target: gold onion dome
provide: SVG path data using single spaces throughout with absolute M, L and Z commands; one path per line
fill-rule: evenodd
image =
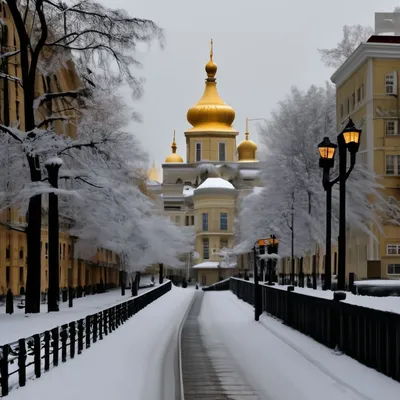
M 168 163 L 181 163 L 183 162 L 183 158 L 180 155 L 176 154 L 177 144 L 176 146 L 175 135 L 175 131 L 174 129 L 174 134 L 173 141 L 171 146 L 172 152 L 169 156 L 166 157 L 165 162 Z
M 211 40 L 210 60 L 208 62 L 205 67 L 207 75 L 205 90 L 203 95 L 199 102 L 187 111 L 187 121 L 194 127 L 188 130 L 188 132 L 204 131 L 233 132 L 237 132 L 232 128 L 232 124 L 235 118 L 235 110 L 224 102 L 219 95 L 216 86 L 216 80 L 215 76 L 217 71 L 217 66 L 213 60 L 213 41 Z
M 249 140 L 248 123 L 248 118 L 246 118 L 246 125 L 245 140 L 244 140 L 239 144 L 237 148 L 238 150 L 238 157 L 240 162 L 253 162 L 257 161 L 256 157 L 257 145 L 253 141 Z
M 159 178 L 156 167 L 155 162 L 153 159 L 153 163 L 152 167 L 148 173 L 148 179 L 149 181 L 158 182 L 160 181 Z

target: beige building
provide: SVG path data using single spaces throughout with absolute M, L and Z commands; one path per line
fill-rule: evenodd
M 350 116 L 363 131 L 357 162 L 361 162 L 377 174 L 379 182 L 384 188 L 382 192 L 385 197 L 390 197 L 392 202 L 400 201 L 400 137 L 399 126 L 400 112 L 398 78 L 400 70 L 400 36 L 371 36 L 367 43 L 361 44 L 338 70 L 333 75 L 331 79 L 336 85 L 337 95 L 337 126 L 339 132 Z M 347 236 L 347 277 L 349 272 L 355 272 L 357 278 L 400 278 L 400 226 L 393 224 L 386 217 L 381 231 L 371 222 L 372 234 L 368 235 L 351 230 Z
M 175 138 L 175 132 L 171 147 L 172 151 L 163 164 L 163 184 L 153 180 L 156 178 L 154 165 L 151 171 L 149 189 L 156 192 L 160 189 L 165 213 L 176 224 L 195 227 L 196 236 L 195 253 L 186 256 L 186 275 L 195 278 L 200 284 L 209 285 L 220 279 L 236 274 L 240 271 L 243 258 L 239 256 L 239 265 L 235 262 L 226 262 L 220 253 L 223 248 L 233 248 L 235 244 L 235 234 L 234 223 L 239 202 L 242 197 L 250 192 L 259 182 L 259 165 L 256 155 L 257 145 L 249 137 L 247 125 L 244 140 L 237 146 L 236 140 L 239 133 L 232 125 L 235 118 L 235 111 L 221 99 L 217 90 L 216 76 L 217 66 L 214 62 L 211 48 L 210 59 L 206 65 L 206 79 L 204 93 L 199 102 L 188 110 L 187 119 L 191 126 L 184 133 L 186 140 L 186 163 L 178 153 Z
M 119 260 L 118 255 L 104 249 L 97 249 L 96 255 L 89 259 L 75 255 L 74 249 L 75 239 L 68 234 L 69 221 L 60 220 L 60 243 L 59 248 L 60 270 L 60 287 L 93 286 L 102 282 L 111 285 L 117 285 L 119 280 Z M 5 295 L 9 287 L 14 294 L 19 294 L 25 286 L 26 276 L 26 259 L 27 255 L 26 234 L 22 232 L 26 225 L 25 216 L 20 214 L 18 209 L 10 208 L 0 214 L 0 296 Z M 23 92 L 18 81 L 1 78 L 0 83 L 0 122 L 5 125 L 20 124 L 20 128 L 24 129 Z M 72 61 L 68 61 L 56 74 L 37 75 L 35 93 L 36 97 L 45 92 L 56 92 L 74 90 L 81 85 L 79 77 Z M 13 52 L 19 48 L 19 39 L 12 19 L 6 4 L 2 3 L 0 7 L 0 14 L 2 21 L 1 30 L 0 53 Z M 65 100 L 58 99 L 52 101 L 51 108 L 54 113 L 58 111 L 64 115 L 68 114 L 69 122 L 57 121 L 55 125 L 55 131 L 74 137 L 76 133 L 76 123 L 79 116 L 76 111 L 61 111 L 69 108 Z M 41 290 L 46 292 L 48 285 L 48 247 L 47 216 L 43 214 L 41 249 Z M 22 79 L 21 68 L 18 55 L 3 60 L 0 64 L 0 72 Z M 43 106 L 38 111 L 38 120 L 44 119 L 48 113 Z

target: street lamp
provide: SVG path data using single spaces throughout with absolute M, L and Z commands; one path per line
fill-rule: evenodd
M 334 157 L 337 146 L 329 141 L 327 136 L 318 146 L 320 157 L 319 166 L 324 169 L 323 180 L 323 186 L 327 193 L 326 230 L 326 236 L 325 277 L 324 289 L 330 289 L 331 285 L 331 187 L 339 181 L 340 196 L 339 225 L 338 258 L 338 283 L 337 288 L 344 291 L 345 285 L 346 259 L 346 182 L 355 165 L 356 157 L 359 147 L 362 130 L 358 130 L 350 117 L 347 125 L 337 137 L 339 153 L 339 176 L 331 182 L 329 178 L 329 170 L 334 166 Z M 347 172 L 347 149 L 350 153 L 350 166 Z
M 327 290 L 331 288 L 331 219 L 332 197 L 332 190 L 333 182 L 329 181 L 330 170 L 334 165 L 334 156 L 336 151 L 337 145 L 330 142 L 329 138 L 325 137 L 322 142 L 317 146 L 320 154 L 319 166 L 323 169 L 323 186 L 326 192 L 326 235 L 325 270 L 325 277 L 323 290 Z

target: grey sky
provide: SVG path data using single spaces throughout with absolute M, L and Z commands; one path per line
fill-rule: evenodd
M 146 78 L 145 96 L 133 106 L 143 116 L 143 123 L 131 123 L 132 131 L 139 137 L 152 160 L 154 156 L 158 169 L 170 151 L 174 127 L 177 133 L 178 152 L 185 160 L 185 144 L 184 131 L 190 126 L 186 119 L 186 111 L 201 98 L 204 87 L 205 73 L 204 68 L 209 56 L 209 40 L 214 39 L 214 61 L 218 64 L 217 85 L 222 99 L 236 110 L 235 128 L 239 130 L 238 143 L 244 139 L 245 118 L 268 117 L 278 101 L 284 98 L 293 84 L 305 90 L 311 84 L 322 84 L 329 79 L 333 71 L 322 64 L 316 48 L 332 48 L 341 38 L 343 24 L 374 25 L 374 12 L 392 11 L 400 2 L 385 0 L 305 0 L 301 1 L 293 0 L 241 0 L 99 0 L 104 4 L 113 7 L 124 8 L 133 16 L 152 19 L 165 30 L 166 46 L 163 51 L 156 44 L 138 54 L 138 59 L 145 65 L 137 74 Z M 250 136 L 258 143 L 255 123 L 250 126 Z

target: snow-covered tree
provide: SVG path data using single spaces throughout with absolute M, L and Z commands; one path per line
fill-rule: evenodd
M 325 239 L 325 215 L 326 195 L 322 186 L 322 171 L 319 167 L 319 156 L 317 146 L 325 135 L 333 142 L 337 141 L 334 89 L 330 85 L 320 88 L 312 85 L 305 93 L 294 87 L 290 95 L 280 103 L 266 125 L 261 128 L 260 134 L 264 150 L 261 174 L 264 185 L 263 189 L 258 188 L 243 201 L 240 214 L 242 242 L 246 243 L 248 250 L 257 238 L 266 237 L 275 233 L 280 241 L 279 250 L 280 255 L 287 256 L 291 254 L 292 230 L 294 235 L 294 256 L 300 256 L 313 249 L 314 243 L 323 244 Z M 369 231 L 370 227 L 369 222 L 374 221 L 379 226 L 382 216 L 387 214 L 388 202 L 383 195 L 375 174 L 358 160 L 347 184 L 347 223 L 354 229 Z M 338 236 L 339 196 L 338 185 L 334 185 L 332 194 L 333 238 Z M 338 160 L 332 173 L 332 177 L 337 176 Z M 242 243 L 240 248 L 246 248 Z
M 343 28 L 343 36 L 340 42 L 337 43 L 336 47 L 329 49 L 320 49 L 318 50 L 321 56 L 321 59 L 327 67 L 339 68 L 344 62 L 353 52 L 361 43 L 366 42 L 369 38 L 374 32 L 371 26 L 354 25 L 350 26 L 346 24 Z
M 156 38 L 161 38 L 161 31 L 156 24 L 148 20 L 130 17 L 125 11 L 110 9 L 90 0 L 76 1 L 24 0 L 4 0 L 18 35 L 18 49 L 1 55 L 2 61 L 14 62 L 20 65 L 21 76 L 12 76 L 13 71 L 2 68 L 2 78 L 8 81 L 16 81 L 22 89 L 24 124 L 12 126 L 4 124 L 0 126 L 3 143 L 7 142 L 9 148 L 15 146 L 23 149 L 25 160 L 21 162 L 26 167 L 29 178 L 37 187 L 30 185 L 30 195 L 27 217 L 27 265 L 26 312 L 40 312 L 40 282 L 41 260 L 40 249 L 41 227 L 41 182 L 43 178 L 43 159 L 39 153 L 49 147 L 51 139 L 55 137 L 54 130 L 55 123 L 66 119 L 65 115 L 72 110 L 79 110 L 81 104 L 75 101 L 88 93 L 88 88 L 94 85 L 93 79 L 88 78 L 92 70 L 101 70 L 109 82 L 125 82 L 129 84 L 135 97 L 141 96 L 142 82 L 134 76 L 132 66 L 138 65 L 138 61 L 134 58 L 134 51 L 138 43 L 147 43 Z M 81 58 L 81 72 L 85 71 L 80 82 L 73 89 L 65 91 L 55 89 L 49 84 L 51 76 L 70 63 L 73 58 Z M 9 168 L 10 177 L 25 176 L 26 172 L 18 169 L 14 165 Z M 45 92 L 38 96 L 36 91 L 39 74 L 44 77 L 43 84 Z M 56 101 L 67 104 L 66 110 L 52 110 Z M 13 203 L 8 193 L 5 197 Z

